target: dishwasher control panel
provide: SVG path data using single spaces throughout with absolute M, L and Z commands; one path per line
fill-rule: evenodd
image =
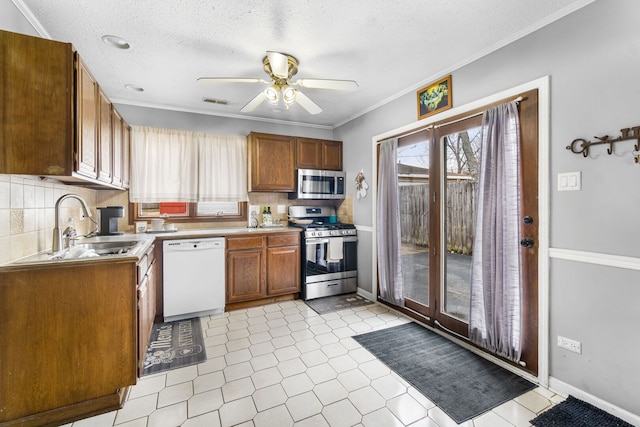
M 170 250 L 182 250 L 205 249 L 219 249 L 225 247 L 225 243 L 224 238 L 209 238 L 211 239 L 193 240 L 187 240 L 165 241 L 164 243 L 165 249 Z

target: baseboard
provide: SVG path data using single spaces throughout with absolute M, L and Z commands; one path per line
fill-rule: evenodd
M 637 415 L 590 394 L 567 383 L 553 377 L 549 377 L 549 389 L 561 395 L 571 395 L 578 399 L 582 400 L 595 406 L 629 423 L 633 425 L 640 426 L 640 415 Z

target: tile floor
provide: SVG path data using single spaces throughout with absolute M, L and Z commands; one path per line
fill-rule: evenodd
M 123 409 L 76 422 L 65 427 L 99 427 L 108 426 L 131 427 L 284 427 L 288 426 L 307 427 L 376 427 L 448 427 L 458 425 L 419 392 L 395 374 L 352 339 L 353 335 L 405 323 L 411 320 L 378 304 L 319 315 L 300 300 L 268 305 L 202 318 L 208 360 L 204 363 L 142 378 L 131 390 Z M 564 399 L 542 388 L 538 388 L 462 425 L 466 427 L 496 427 L 529 426 L 529 421 L 537 414 Z

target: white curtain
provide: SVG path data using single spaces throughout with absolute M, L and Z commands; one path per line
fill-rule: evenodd
M 131 202 L 148 203 L 173 201 L 188 202 L 211 201 L 248 201 L 247 188 L 247 145 L 245 136 L 227 136 L 168 129 L 133 126 L 131 137 L 131 175 L 130 198 Z
M 471 305 L 469 332 L 471 341 L 493 353 L 516 362 L 520 359 L 521 350 L 522 298 L 520 241 L 520 148 L 518 110 L 516 101 L 489 109 L 483 115 L 477 212 L 472 262 Z
M 215 135 L 204 133 L 197 134 L 199 166 L 198 172 L 198 201 L 226 201 L 235 202 L 248 200 L 247 188 L 247 139 L 243 136 L 233 136 Z
M 380 142 L 380 152 L 378 174 L 377 212 L 377 254 L 380 294 L 381 299 L 398 306 L 404 306 L 403 282 L 401 258 L 401 240 L 398 179 L 397 175 L 397 158 L 398 138 Z

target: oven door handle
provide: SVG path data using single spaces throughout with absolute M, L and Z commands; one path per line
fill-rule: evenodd
M 306 244 L 317 244 L 328 243 L 330 239 L 331 238 L 306 238 L 305 241 Z M 346 242 L 357 242 L 357 236 L 350 236 L 346 237 L 343 237 L 343 241 Z M 335 236 L 338 237 L 342 237 L 340 236 Z

